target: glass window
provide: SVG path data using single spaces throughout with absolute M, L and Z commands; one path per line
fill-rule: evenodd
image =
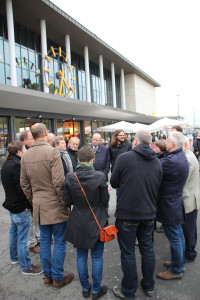
M 8 141 L 8 133 L 7 122 L 7 118 L 5 117 L 0 117 L 0 169 L 5 161 L 7 149 Z
M 15 118 L 16 135 L 16 137 L 17 141 L 18 140 L 20 139 L 20 135 L 23 130 L 25 130 L 25 123 L 24 118 Z
M 4 62 L 4 54 L 3 45 L 3 41 L 0 37 L 0 62 Z
M 22 72 L 21 67 L 17 67 L 16 69 L 17 77 L 17 85 L 18 87 L 22 87 Z
M 74 122 L 74 136 L 78 137 L 80 140 L 80 122 Z
M 9 46 L 8 42 L 4 40 L 4 47 L 5 59 L 5 63 L 10 64 L 9 55 Z
M 87 144 L 91 143 L 91 136 L 92 138 L 91 131 L 91 122 L 89 121 L 84 121 L 84 125 L 85 137 L 85 143 Z
M 6 84 L 9 85 L 11 84 L 10 79 L 10 66 L 6 64 L 5 66 L 6 72 Z
M 5 71 L 4 67 L 5 67 L 3 63 L 0 63 L 0 82 L 1 84 L 5 84 Z

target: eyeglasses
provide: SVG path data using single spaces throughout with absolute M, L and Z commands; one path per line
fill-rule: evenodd
M 126 135 L 117 135 L 123 137 Z

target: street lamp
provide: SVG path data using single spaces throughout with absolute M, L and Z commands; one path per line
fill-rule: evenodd
M 178 105 L 178 120 L 180 120 L 179 113 L 179 97 L 181 96 L 177 95 Z

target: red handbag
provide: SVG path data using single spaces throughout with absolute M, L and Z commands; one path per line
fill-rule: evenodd
M 74 173 L 74 174 L 84 195 L 87 202 L 94 217 L 96 222 L 100 229 L 100 241 L 104 242 L 108 242 L 112 240 L 116 237 L 117 237 L 117 232 L 118 232 L 117 228 L 113 225 L 112 225 L 102 228 L 99 223 L 96 217 L 88 200 L 85 192 L 82 187 L 78 178 L 75 172 Z

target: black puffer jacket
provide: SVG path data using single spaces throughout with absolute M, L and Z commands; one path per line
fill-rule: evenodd
M 67 229 L 65 234 L 65 238 L 68 242 L 72 243 L 75 248 L 93 249 L 99 239 L 100 230 L 89 207 L 89 206 L 76 179 L 73 172 L 67 174 L 65 181 L 64 188 L 64 198 L 68 205 L 69 206 L 74 205 L 68 222 Z M 107 212 L 106 210 L 108 206 L 109 197 L 107 184 L 105 174 L 101 172 L 93 170 L 90 166 L 81 166 L 76 172 L 78 178 L 87 196 L 89 202 L 95 214 L 97 219 L 102 227 L 106 226 L 107 220 Z
M 143 220 L 154 219 L 156 216 L 156 204 L 159 190 L 162 180 L 162 169 L 160 161 L 156 156 L 156 152 L 149 146 L 140 144 L 127 153 L 121 154 L 117 160 L 110 181 L 113 188 L 118 188 L 117 200 L 116 215 L 115 213 L 116 218 L 123 220 Z
M 111 168 L 111 172 L 113 171 L 115 164 L 116 161 L 119 155 L 126 152 L 130 151 L 132 148 L 132 144 L 130 142 L 126 141 L 124 141 L 124 142 L 118 145 L 111 145 L 109 148 L 110 156 Z
M 78 151 L 72 150 L 71 148 L 67 147 L 67 151 L 71 159 L 73 167 L 74 172 L 76 167 L 76 166 L 78 162 Z
M 21 158 L 17 155 L 9 154 L 6 161 L 5 162 L 2 167 L 1 172 L 2 183 L 5 191 L 5 202 L 3 203 L 3 207 L 11 212 L 11 213 L 16 214 L 23 212 L 26 208 L 30 210 L 31 206 L 29 202 L 25 196 L 20 186 L 20 162 Z

